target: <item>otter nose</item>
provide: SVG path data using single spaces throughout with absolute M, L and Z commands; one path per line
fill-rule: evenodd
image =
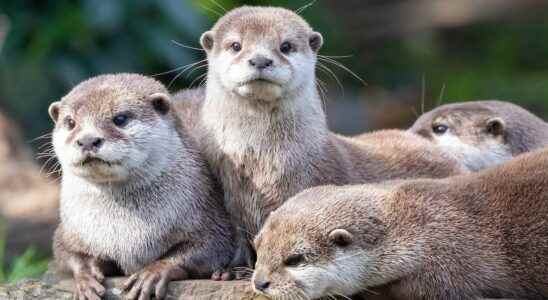
M 264 69 L 273 65 L 273 60 L 261 55 L 259 55 L 249 60 L 249 64 L 254 67 L 260 70 Z
M 267 289 L 269 287 L 270 283 L 269 281 L 257 280 L 255 280 L 254 283 L 255 289 L 259 291 L 263 291 Z
M 81 148 L 82 151 L 97 151 L 102 145 L 104 141 L 104 139 L 99 137 L 91 136 L 84 136 L 76 141 L 77 145 Z

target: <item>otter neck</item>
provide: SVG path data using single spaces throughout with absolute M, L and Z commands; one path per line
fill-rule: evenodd
M 281 98 L 272 101 L 256 100 L 242 97 L 231 91 L 226 91 L 215 77 L 209 74 L 206 90 L 206 99 L 201 114 L 201 122 L 207 131 L 212 132 L 216 139 L 225 142 L 230 142 L 230 136 L 234 137 L 232 142 L 257 146 L 262 145 L 269 147 L 275 146 L 290 141 L 299 141 L 305 139 L 314 138 L 316 142 L 326 140 L 328 133 L 326 118 L 319 95 L 313 82 L 308 83 L 294 92 L 285 92 Z

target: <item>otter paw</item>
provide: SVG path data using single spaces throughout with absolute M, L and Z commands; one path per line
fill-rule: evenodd
M 87 273 L 76 275 L 75 279 L 76 285 L 76 290 L 74 298 L 80 300 L 100 300 L 105 294 L 106 290 L 99 280 L 94 276 Z
M 145 269 L 134 274 L 124 283 L 123 289 L 126 293 L 126 299 L 150 300 L 153 294 L 156 299 L 163 299 L 166 294 L 167 285 L 171 279 L 166 272 L 150 270 Z
M 234 271 L 231 269 L 223 269 L 215 271 L 210 278 L 215 281 L 229 281 L 235 279 L 236 276 L 235 275 Z

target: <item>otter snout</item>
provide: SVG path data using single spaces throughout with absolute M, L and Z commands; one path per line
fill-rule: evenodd
M 258 70 L 262 70 L 272 66 L 273 64 L 273 60 L 263 55 L 256 55 L 248 61 L 250 65 L 251 66 L 257 68 Z
M 253 283 L 254 285 L 255 290 L 262 292 L 264 292 L 270 285 L 270 281 L 268 281 L 264 279 L 255 279 Z
M 261 293 L 265 293 L 267 289 L 271 286 L 271 278 L 268 278 L 267 274 L 256 269 L 253 275 L 252 282 L 253 287 L 255 291 L 256 292 Z
M 96 153 L 101 147 L 104 143 L 104 138 L 91 135 L 86 135 L 76 140 L 76 144 L 79 149 L 83 152 L 91 152 Z

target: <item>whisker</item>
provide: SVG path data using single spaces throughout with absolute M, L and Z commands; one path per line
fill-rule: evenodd
M 296 10 L 295 11 L 296 14 L 301 14 L 303 11 L 312 6 L 318 1 L 316 0 L 314 0 L 305 5 L 301 7 Z
M 341 297 L 348 300 L 353 300 L 349 297 L 338 293 L 334 294 L 339 297 Z
M 184 71 L 179 72 L 173 79 L 172 79 L 168 85 L 168 90 L 176 80 L 182 75 L 183 75 Z
M 172 40 L 170 41 L 180 47 L 194 50 L 205 52 L 205 50 L 201 48 L 194 47 L 183 44 L 175 40 Z
M 194 83 L 198 80 L 205 78 L 205 77 L 207 74 L 207 72 L 204 73 L 194 79 L 189 86 L 191 88 L 193 87 Z
M 331 58 L 323 56 L 318 56 L 318 59 L 332 64 L 340 68 L 348 73 L 353 77 L 359 81 L 364 85 L 368 85 L 367 84 L 364 79 L 363 79 L 354 72 L 347 67 L 345 66 L 341 63 Z
M 319 57 L 330 58 L 339 58 L 343 59 L 346 58 L 350 58 L 354 56 L 352 55 L 348 55 L 334 56 L 324 55 L 320 55 L 318 54 Z
M 417 119 L 418 118 L 420 117 L 420 116 L 415 108 L 416 107 L 411 106 L 411 110 Z
M 159 73 L 154 74 L 150 75 L 153 77 L 169 74 L 180 70 L 186 67 L 187 66 L 180 66 L 182 67 L 178 67 L 171 70 Z
M 198 87 L 202 87 L 206 85 L 207 83 L 207 76 L 204 76 L 203 78 L 198 85 Z
M 335 80 L 339 87 L 344 97 L 344 88 L 341 82 L 334 72 L 322 63 L 318 62 L 318 67 L 325 72 L 326 72 Z
M 251 238 L 250 242 L 253 239 L 254 235 L 253 233 L 252 235 L 252 233 L 248 231 L 244 228 L 240 226 L 238 226 L 238 230 L 242 231 L 248 235 L 246 238 L 252 237 Z
M 51 132 L 47 132 L 49 133 L 46 133 L 30 140 L 26 142 L 28 143 L 32 143 L 42 139 L 50 138 L 52 137 L 52 133 Z
M 227 12 L 227 9 L 225 8 L 220 4 L 217 1 L 213 0 L 208 0 L 218 7 L 225 13 Z
M 425 77 L 423 74 L 422 78 L 422 82 L 421 99 L 421 115 L 424 114 L 425 108 L 425 88 L 426 84 L 425 81 Z
M 38 147 L 39 150 L 41 150 L 48 146 L 52 148 L 49 150 L 53 150 L 53 147 L 51 142 L 49 141 L 47 142 L 46 142 L 43 144 L 39 146 Z
M 322 104 L 322 109 L 323 107 L 324 112 L 326 112 L 327 106 L 326 108 L 327 102 L 327 90 L 326 85 L 321 79 L 317 78 L 315 79 L 317 80 L 316 82 Z
M 444 82 L 444 84 L 442 86 L 438 100 L 436 107 L 440 106 L 442 104 L 443 100 L 443 98 L 446 86 Z
M 186 77 L 189 78 L 190 78 L 191 74 L 196 71 L 203 68 L 208 66 L 207 62 L 206 64 L 202 65 L 199 65 L 195 67 L 190 69 L 189 72 Z
M 198 5 L 201 7 L 201 8 L 213 13 L 220 18 L 224 15 L 223 14 L 203 4 Z
M 205 59 L 197 62 L 186 65 L 170 82 L 168 86 L 169 89 L 171 86 L 175 81 L 177 79 L 182 75 L 188 70 L 197 65 L 206 61 L 208 60 L 206 59 Z

